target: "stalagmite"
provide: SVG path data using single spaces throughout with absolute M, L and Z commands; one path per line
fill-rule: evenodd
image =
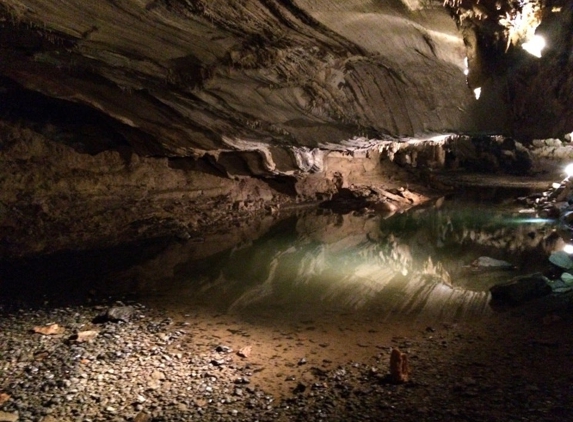
M 390 378 L 393 383 L 404 383 L 409 381 L 410 369 L 407 355 L 396 348 L 393 348 L 391 352 L 390 359 Z

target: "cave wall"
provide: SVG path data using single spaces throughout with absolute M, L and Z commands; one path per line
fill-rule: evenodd
M 444 4 L 451 14 L 464 38 L 468 60 L 468 86 L 472 89 L 481 88 L 481 96 L 469 110 L 471 118 L 483 130 L 506 134 L 528 143 L 535 139 L 554 138 L 562 139 L 573 130 L 573 0 L 530 0 L 524 1 L 502 0 L 446 0 Z M 523 47 L 535 37 L 542 37 L 546 46 L 536 55 L 531 54 Z
M 0 259 L 73 249 L 101 248 L 140 240 L 165 237 L 201 241 L 205 232 L 225 232 L 255 219 L 274 218 L 299 204 L 317 204 L 332 197 L 340 188 L 358 185 L 382 184 L 399 188 L 406 172 L 391 161 L 382 162 L 379 145 L 361 140 L 352 145 L 325 150 L 293 149 L 288 151 L 290 160 L 298 165 L 297 170 L 271 177 L 267 175 L 255 177 L 252 169 L 264 166 L 266 155 L 259 151 L 240 151 L 226 156 L 206 155 L 200 158 L 143 156 L 121 148 L 93 153 L 87 153 L 66 137 L 67 133 L 42 125 L 34 128 L 0 121 Z M 404 205 L 412 205 L 411 201 L 404 199 Z
M 517 58 L 514 65 L 510 66 L 506 82 L 507 92 L 506 102 L 511 104 L 509 120 L 511 125 L 513 134 L 522 139 L 547 138 L 551 137 L 563 139 L 564 134 L 573 133 L 573 1 L 564 1 L 554 8 L 557 12 L 548 11 L 536 32 L 544 36 L 547 41 L 547 46 L 542 57 L 538 59 L 530 56 Z
M 464 57 L 469 53 L 467 39 L 440 1 L 300 0 L 132 0 L 87 2 L 80 0 L 3 0 L 0 4 L 0 249 L 5 256 L 100 245 L 159 236 L 195 237 L 211 224 L 234 225 L 256 213 L 273 216 L 281 205 L 326 200 L 341 189 L 361 184 L 396 189 L 411 181 L 411 173 L 443 161 L 445 152 L 431 148 L 419 166 L 411 166 L 412 155 L 402 154 L 407 171 L 383 154 L 380 141 L 395 146 L 409 136 L 449 132 L 499 131 L 529 137 L 568 130 L 572 115 L 570 82 L 571 8 L 546 22 L 544 29 L 560 40 L 544 61 L 524 59 L 512 49 L 484 83 L 484 97 L 476 102 L 464 73 Z

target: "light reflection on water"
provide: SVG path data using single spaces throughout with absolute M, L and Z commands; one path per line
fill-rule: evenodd
M 95 293 L 96 297 L 131 298 L 145 303 L 191 311 L 198 308 L 236 315 L 265 315 L 270 318 L 335 315 L 364 312 L 381 320 L 392 318 L 445 320 L 480 317 L 490 313 L 488 288 L 515 276 L 545 270 L 549 253 L 564 244 L 554 232 L 554 221 L 539 219 L 488 199 L 484 200 L 452 199 L 435 201 L 432 205 L 391 216 L 368 213 L 336 214 L 330 211 L 317 209 L 277 221 L 271 217 L 196 241 L 159 243 L 155 242 L 109 250 L 66 253 L 14 263 L 0 263 L 0 299 L 13 303 L 19 300 L 31 302 L 35 298 L 61 304 L 81 302 Z M 516 266 L 514 270 L 476 269 L 470 264 L 481 256 L 507 261 Z
M 553 222 L 521 215 L 516 211 L 474 202 L 440 200 L 431 206 L 386 218 L 380 215 L 336 214 L 319 210 L 281 221 L 256 238 L 243 240 L 224 250 L 225 238 L 206 239 L 204 243 L 174 244 L 153 259 L 114 275 L 115 282 L 123 281 L 140 300 L 156 301 L 185 307 L 208 306 L 225 313 L 248 314 L 264 311 L 268 314 L 317 314 L 327 312 L 365 311 L 381 319 L 397 317 L 449 320 L 482 316 L 490 312 L 488 289 L 494 284 L 508 280 L 514 276 L 545 269 L 547 254 L 561 242 L 553 233 Z M 482 255 L 507 261 L 516 266 L 514 270 L 475 269 L 470 264 Z

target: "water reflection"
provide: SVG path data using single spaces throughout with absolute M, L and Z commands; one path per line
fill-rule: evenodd
M 238 227 L 231 231 L 187 242 L 162 241 L 110 250 L 75 252 L 0 264 L 0 297 L 13 303 L 20 299 L 29 302 L 36 298 L 49 299 L 52 304 L 76 303 L 91 295 L 119 297 L 126 295 L 147 303 L 158 303 L 189 310 L 206 306 L 221 312 L 245 315 L 263 312 L 268 317 L 335 314 L 365 312 L 378 318 L 429 318 L 448 319 L 480 316 L 490 312 L 488 289 L 494 284 L 508 280 L 515 276 L 545 269 L 548 254 L 563 244 L 554 231 L 554 222 L 535 218 L 533 214 L 523 214 L 501 203 L 492 204 L 491 198 L 476 197 L 472 200 L 462 199 L 440 200 L 429 206 L 389 217 L 373 213 L 349 213 L 342 215 L 323 210 L 315 210 L 278 221 L 273 217 Z M 516 269 L 476 268 L 470 264 L 482 256 L 510 262 Z
M 202 243 L 173 244 L 153 259 L 113 275 L 112 280 L 115 286 L 126 286 L 143 301 L 161 297 L 163 301 L 188 307 L 204 305 L 226 312 L 242 314 L 264 311 L 278 313 L 366 311 L 380 318 L 398 317 L 451 319 L 480 316 L 490 312 L 488 289 L 492 285 L 517 275 L 543 269 L 549 252 L 556 247 L 559 240 L 553 233 L 553 222 L 524 216 L 515 210 L 473 202 L 440 200 L 431 206 L 387 218 L 373 214 L 356 215 L 352 213 L 340 215 L 319 210 L 281 221 L 257 237 L 243 240 L 226 249 L 222 247 L 224 237 Z M 480 255 L 510 261 L 515 267 L 514 271 L 476 268 L 471 265 Z

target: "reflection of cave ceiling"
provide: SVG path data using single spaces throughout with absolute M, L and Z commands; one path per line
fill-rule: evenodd
M 29 97 L 19 94 L 34 91 L 56 99 L 67 100 L 103 113 L 109 124 L 142 153 L 195 156 L 206 150 L 245 148 L 244 141 L 310 146 L 347 139 L 358 134 L 399 136 L 425 132 L 477 129 L 475 103 L 463 73 L 465 50 L 461 32 L 440 1 L 297 0 L 213 0 L 132 0 L 87 2 L 82 0 L 4 0 L 0 6 L 0 91 L 5 103 L 17 104 L 20 113 Z M 45 108 L 63 107 L 62 102 L 47 103 Z M 8 105 L 3 107 L 4 116 L 14 112 Z M 489 36 L 482 29 L 479 36 Z M 456 7 L 448 9 L 455 15 Z

